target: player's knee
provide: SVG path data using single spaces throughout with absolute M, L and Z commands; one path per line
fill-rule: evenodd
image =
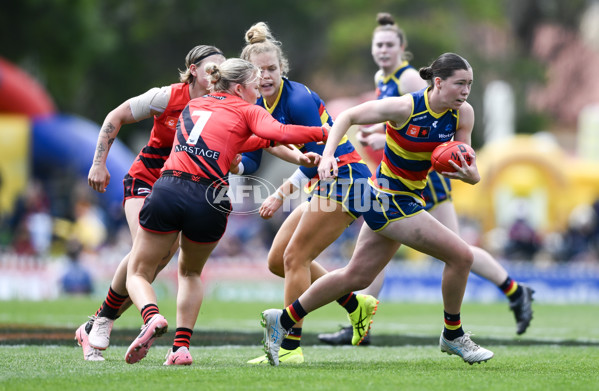
M 466 246 L 466 247 L 463 251 L 463 259 L 464 267 L 466 267 L 469 269 L 471 269 L 473 263 L 474 257 L 471 246 Z
M 268 267 L 270 272 L 280 277 L 284 277 L 285 273 L 284 272 L 284 268 L 283 257 L 277 254 L 278 255 L 273 255 L 269 254 L 268 259 Z
M 373 279 L 368 275 L 358 275 L 360 276 L 355 276 L 354 283 L 355 288 L 352 290 L 362 290 L 367 288 L 372 283 Z
M 305 258 L 299 250 L 293 246 L 288 246 L 285 250 L 283 256 L 283 262 L 285 270 L 293 270 L 298 268 L 303 267 L 309 266 L 310 261 L 305 259 Z
M 374 278 L 368 272 L 354 269 L 355 268 L 345 267 L 342 271 L 344 278 L 351 286 L 351 291 L 361 290 L 367 288 L 372 282 Z
M 201 276 L 201 269 L 189 268 L 179 268 L 178 275 L 182 278 L 200 278 Z
M 466 269 L 470 270 L 472 266 L 474 257 L 470 246 L 461 246 L 446 263 L 451 264 L 455 267 L 462 269 Z

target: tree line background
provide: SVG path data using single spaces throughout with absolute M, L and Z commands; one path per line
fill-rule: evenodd
M 327 100 L 340 97 L 356 96 L 373 90 L 373 76 L 377 68 L 369 52 L 377 12 L 390 12 L 408 36 L 408 49 L 414 56 L 412 63 L 416 68 L 427 65 L 443 52 L 456 52 L 469 60 L 474 70 L 475 82 L 470 100 L 477 113 L 474 145 L 482 144 L 482 94 L 485 83 L 497 79 L 505 80 L 514 88 L 517 104 L 516 131 L 530 133 L 545 129 L 557 120 L 554 113 L 530 109 L 526 103 L 527 89 L 546 81 L 546 65 L 530 54 L 535 28 L 544 23 L 555 23 L 567 30 L 576 31 L 582 13 L 591 0 L 419 0 L 263 0 L 210 2 L 198 0 L 10 0 L 3 3 L 0 15 L 1 55 L 29 72 L 45 86 L 60 111 L 80 115 L 101 124 L 108 112 L 125 100 L 155 86 L 167 85 L 178 81 L 178 69 L 184 69 L 184 58 L 191 47 L 200 44 L 211 44 L 221 48 L 228 57 L 238 56 L 244 44 L 244 32 L 258 20 L 268 23 L 291 62 L 290 78 L 305 83 Z M 137 131 L 148 132 L 151 122 L 144 122 L 123 128 L 119 137 L 126 142 Z M 574 124 L 559 124 L 566 129 Z

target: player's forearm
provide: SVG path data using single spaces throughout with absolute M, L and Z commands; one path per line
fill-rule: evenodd
M 274 195 L 274 197 L 278 199 L 283 200 L 294 193 L 298 189 L 290 180 L 286 180 L 276 191 Z
M 100 130 L 98 137 L 96 148 L 94 155 L 93 161 L 93 165 L 105 165 L 109 151 L 117 136 L 119 132 L 121 125 L 120 121 L 116 121 L 109 115 L 104 122 Z
M 342 138 L 347 132 L 350 126 L 352 125 L 349 118 L 345 113 L 341 113 L 338 118 L 335 122 L 329 133 L 322 156 L 333 157 L 338 145 Z
M 268 152 L 282 160 L 295 164 L 301 164 L 301 158 L 303 154 L 296 148 L 293 146 L 280 145 L 264 149 Z
M 132 112 L 129 100 L 123 103 L 109 113 L 105 119 L 98 136 L 98 139 L 92 165 L 101 165 L 106 163 L 108 153 L 118 134 L 123 124 L 128 124 L 140 121 L 147 118 L 134 118 Z

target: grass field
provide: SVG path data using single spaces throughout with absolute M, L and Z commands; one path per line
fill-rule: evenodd
M 329 305 L 309 315 L 304 326 L 303 345 L 306 363 L 299 366 L 250 366 L 244 362 L 261 354 L 259 316 L 261 310 L 279 305 L 272 303 L 235 303 L 207 301 L 203 306 L 192 340 L 193 365 L 189 367 L 163 367 L 164 356 L 172 341 L 172 332 L 159 339 L 146 358 L 136 365 L 127 365 L 123 358 L 127 346 L 137 334 L 141 321 L 137 311 L 130 311 L 115 323 L 111 347 L 105 353 L 106 362 L 84 362 L 80 349 L 73 340 L 74 331 L 98 305 L 97 300 L 75 298 L 48 302 L 0 302 L 0 390 L 255 390 L 450 390 L 599 390 L 599 305 L 557 305 L 535 304 L 533 322 L 527 333 L 519 337 L 515 335 L 515 324 L 506 304 L 464 304 L 462 316 L 465 329 L 473 331 L 475 341 L 495 352 L 495 357 L 487 363 L 470 366 L 457 357 L 439 353 L 437 344 L 442 325 L 442 310 L 440 304 L 382 303 L 374 319 L 372 345 L 365 347 L 331 347 L 320 344 L 315 336 L 321 331 L 333 331 L 344 322 L 344 312 L 336 305 Z M 174 330 L 175 312 L 172 300 L 160 300 L 161 312 L 166 316 Z

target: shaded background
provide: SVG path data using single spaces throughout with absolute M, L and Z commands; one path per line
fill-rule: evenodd
M 553 107 L 536 107 L 527 101 L 533 89 L 551 86 L 549 70 L 561 53 L 584 39 L 580 23 L 594 1 L 576 0 L 565 2 L 556 0 L 480 1 L 476 0 L 374 1 L 347 0 L 315 1 L 228 1 L 216 5 L 202 1 L 165 0 L 135 1 L 47 1 L 25 0 L 4 2 L 0 19 L 0 35 L 2 39 L 2 56 L 15 63 L 34 76 L 45 86 L 61 111 L 79 114 L 100 124 L 108 112 L 119 103 L 156 85 L 167 85 L 178 80 L 177 70 L 184 67 L 183 59 L 190 48 L 198 44 L 212 44 L 222 49 L 227 56 L 237 56 L 244 43 L 243 34 L 256 21 L 266 21 L 282 44 L 291 62 L 290 78 L 304 82 L 318 91 L 326 101 L 336 97 L 355 96 L 373 89 L 372 76 L 377 69 L 370 56 L 370 43 L 378 11 L 390 11 L 407 35 L 415 67 L 427 65 L 444 51 L 460 53 L 471 62 L 475 71 L 475 83 L 471 100 L 478 113 L 482 111 L 481 97 L 484 86 L 492 79 L 507 80 L 516 91 L 518 113 L 516 127 L 518 132 L 533 132 L 547 129 L 571 132 L 575 126 L 576 113 L 563 113 Z M 571 89 L 553 92 L 561 97 L 591 83 L 582 71 L 590 64 L 580 51 L 577 56 L 569 55 L 570 68 L 560 70 L 563 85 L 574 84 Z M 147 124 L 126 126 L 121 133 L 125 141 L 139 129 L 147 129 Z M 539 38 L 540 29 L 549 26 L 559 31 L 556 37 Z M 539 40 L 548 40 L 554 48 L 545 49 L 549 53 L 538 53 Z M 578 94 L 590 94 L 579 89 Z

